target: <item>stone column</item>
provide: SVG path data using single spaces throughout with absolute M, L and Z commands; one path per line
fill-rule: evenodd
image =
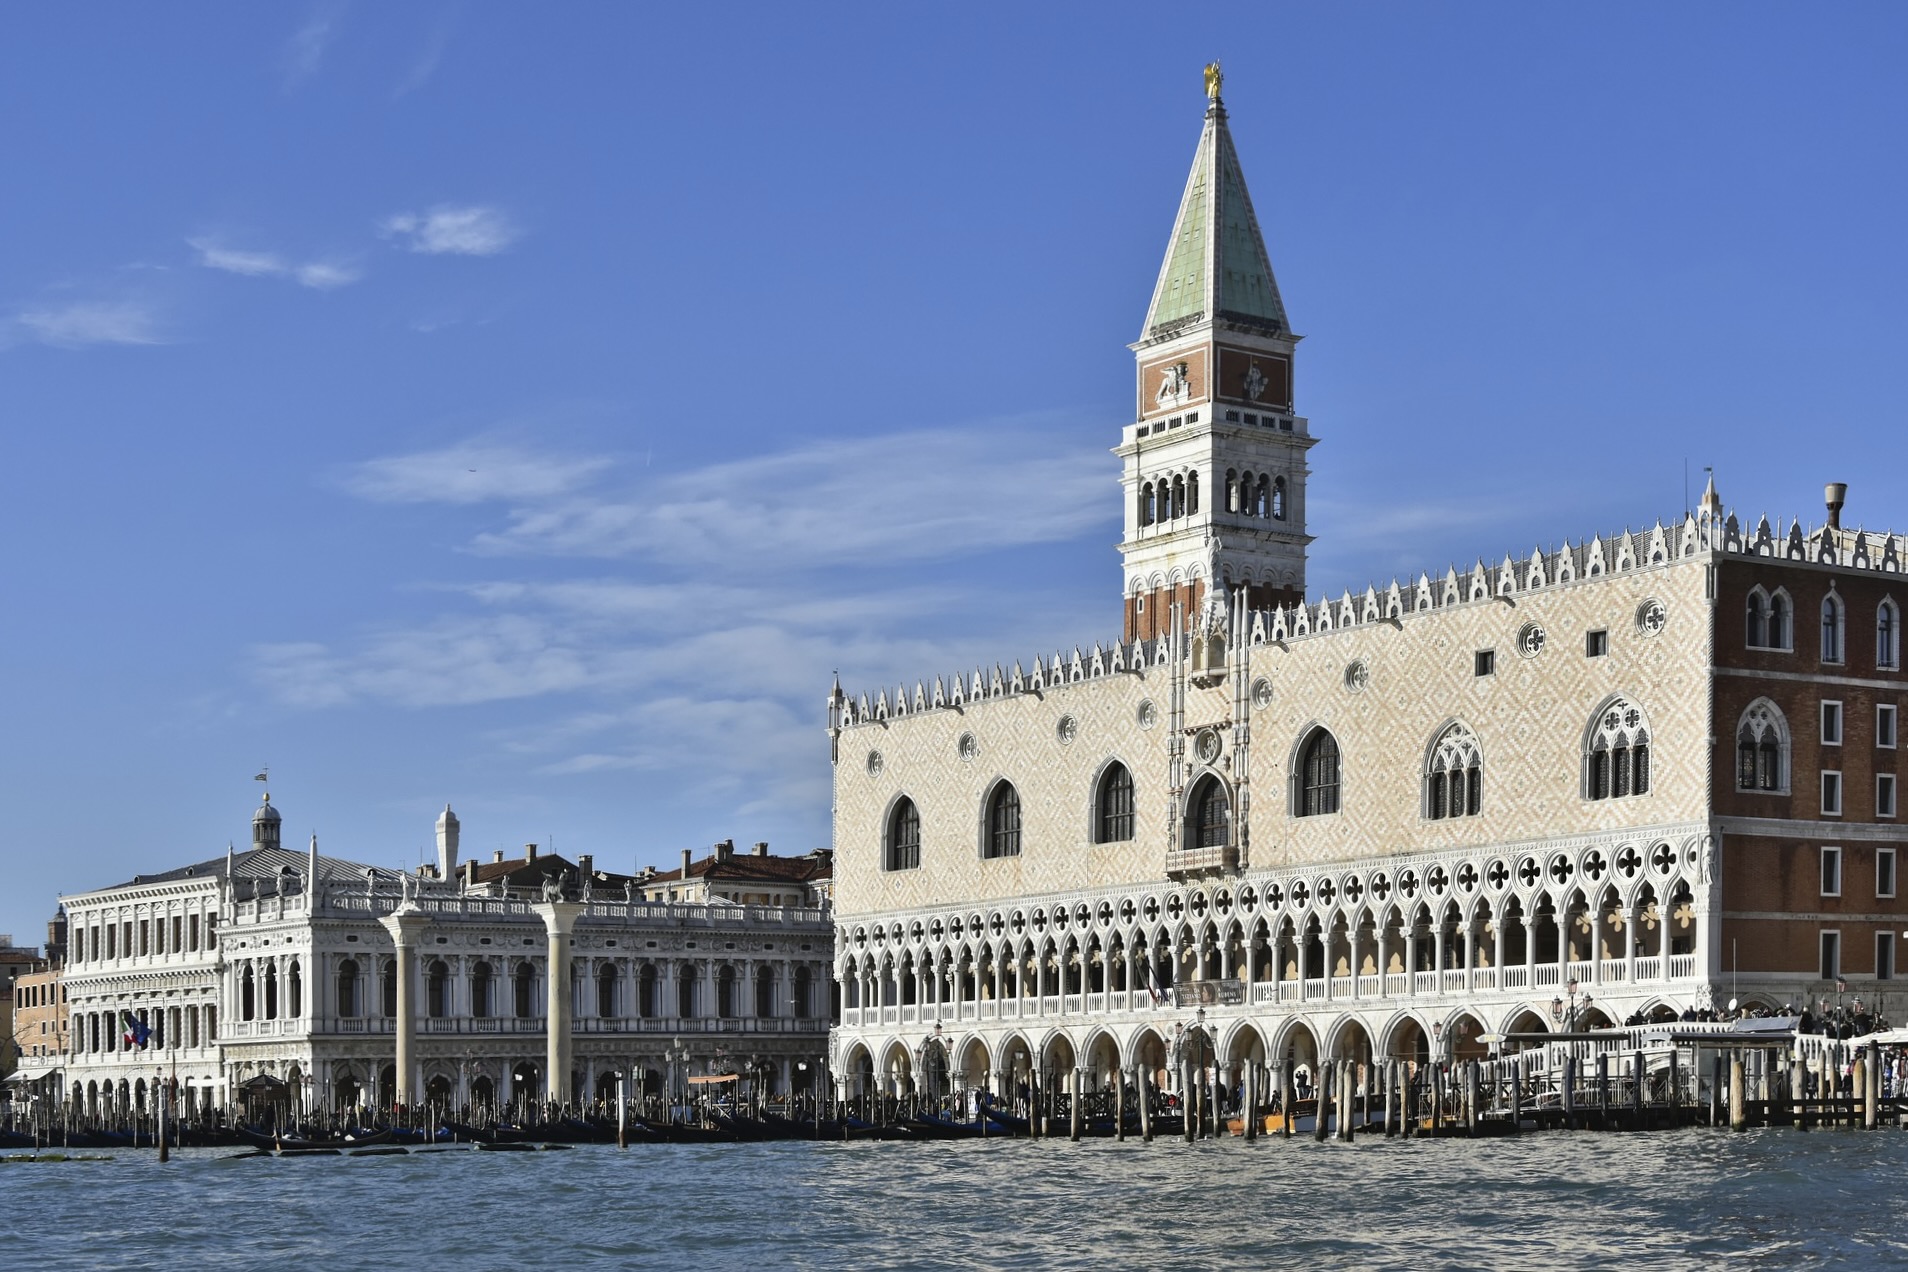
M 570 938 L 576 918 L 587 908 L 580 902 L 550 901 L 531 906 L 546 926 L 548 971 L 546 981 L 546 1099 L 555 1104 L 571 1103 L 571 995 Z
M 413 995 L 416 978 L 416 939 L 429 924 L 430 916 L 408 903 L 379 921 L 394 941 L 396 968 L 396 1016 L 394 1022 L 395 1054 L 395 1104 L 404 1105 L 414 1103 L 419 1093 L 416 1048 L 416 1006 Z M 372 1076 L 372 1086 L 375 1091 L 376 1072 Z

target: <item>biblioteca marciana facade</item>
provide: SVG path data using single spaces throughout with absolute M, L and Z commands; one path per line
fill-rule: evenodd
M 459 861 L 460 823 L 448 806 L 437 822 L 438 861 L 404 873 L 280 845 L 281 816 L 267 799 L 253 815 L 251 849 L 62 899 L 66 959 L 56 975 L 70 1029 L 67 1045 L 33 1054 L 21 1067 L 22 1090 L 93 1116 L 144 1110 L 156 1082 L 175 1083 L 188 1116 L 255 1103 L 309 1110 L 428 1104 L 444 1111 L 613 1099 L 621 1073 L 632 1096 L 680 1088 L 688 1075 L 739 1073 L 757 1090 L 775 1094 L 811 1089 L 822 1069 L 831 1007 L 830 854 L 784 857 L 722 845 L 674 870 L 623 876 L 527 847 L 522 857 Z
M 850 1093 L 1017 1085 L 1079 1070 L 1090 1090 L 1138 1070 L 1164 1082 L 1169 1050 L 1199 1008 L 1218 1063 L 1481 1056 L 1491 1035 L 1658 1019 L 1708 1007 L 1802 1004 L 1843 978 L 1887 990 L 1905 912 L 1897 893 L 1901 605 L 1908 602 L 1908 542 L 1840 526 L 1842 488 L 1833 486 L 1824 527 L 1740 523 L 1710 488 L 1693 516 L 1353 593 L 1306 602 L 1306 454 L 1322 437 L 1296 409 L 1296 348 L 1212 74 L 1204 127 L 1136 351 L 1138 411 L 1119 438 L 1125 518 L 1122 640 L 868 694 L 830 693 L 837 863 L 835 968 L 844 1005 L 831 1056 Z

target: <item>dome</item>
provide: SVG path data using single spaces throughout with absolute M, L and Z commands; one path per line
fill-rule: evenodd
M 266 793 L 252 820 L 255 826 L 262 823 L 278 823 L 282 821 L 280 814 L 269 802 L 269 793 Z

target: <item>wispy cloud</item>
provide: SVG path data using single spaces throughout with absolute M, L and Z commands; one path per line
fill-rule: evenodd
M 505 213 L 494 207 L 440 205 L 424 212 L 402 212 L 386 218 L 380 228 L 385 235 L 394 239 L 408 250 L 419 253 L 488 256 L 500 253 L 521 237 L 521 230 Z
M 432 77 L 440 65 L 449 37 L 448 23 L 440 23 L 431 31 L 419 56 L 398 84 L 393 93 L 394 98 L 402 97 L 423 87 Z
M 608 471 L 610 460 L 542 457 L 506 448 L 469 447 L 370 461 L 348 475 L 346 486 L 362 496 L 389 501 L 465 503 L 494 498 L 510 503 L 508 526 L 477 536 L 473 548 L 495 554 L 598 558 L 644 558 L 706 567 L 746 560 L 755 568 L 925 559 L 1070 538 L 1111 519 L 1116 478 L 1109 459 L 1098 450 L 1050 440 L 1035 429 L 1000 425 L 966 430 L 922 431 L 858 439 L 819 440 L 785 452 L 586 491 L 582 480 Z
M 339 260 L 294 261 L 276 253 L 233 248 L 214 239 L 197 238 L 187 240 L 198 254 L 198 263 L 204 267 L 245 276 L 283 278 L 317 290 L 330 290 L 357 282 L 364 276 L 358 266 Z
M 254 648 L 251 673 L 279 702 L 315 710 L 384 704 L 422 710 L 537 701 L 486 740 L 550 779 L 614 772 L 663 775 L 671 792 L 726 799 L 745 812 L 813 806 L 826 797 L 828 774 L 817 703 L 836 667 L 862 687 L 958 673 L 1111 633 L 1117 610 L 1087 583 L 951 567 L 925 577 L 907 564 L 1105 530 L 1113 476 L 1102 455 L 1053 440 L 1071 428 L 1039 428 L 1022 419 L 968 430 L 815 442 L 778 455 L 650 478 L 607 457 L 558 453 L 485 437 L 447 448 L 375 459 L 341 474 L 343 490 L 376 503 L 495 506 L 501 526 L 476 538 L 479 548 L 504 541 L 523 564 L 522 576 L 435 587 L 445 602 L 434 618 Z M 619 558 L 616 573 L 557 578 L 559 560 Z
M 353 495 L 377 502 L 470 504 L 491 501 L 540 503 L 572 494 L 613 464 L 607 457 L 574 457 L 540 453 L 503 443 L 475 440 L 438 450 L 377 459 L 357 465 L 344 474 L 342 484 Z
M 129 345 L 155 345 L 167 342 L 156 310 L 145 302 L 130 300 L 76 301 L 25 310 L 16 315 L 13 326 L 29 338 L 52 346 L 71 348 L 106 344 Z
M 284 82 L 287 89 L 295 88 L 317 73 L 334 38 L 343 7 L 331 3 L 316 10 L 288 41 L 283 52 Z

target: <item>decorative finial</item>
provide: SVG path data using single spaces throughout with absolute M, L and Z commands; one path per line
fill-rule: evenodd
M 1220 62 L 1216 59 L 1204 67 L 1204 77 L 1206 94 L 1211 101 L 1218 101 L 1220 97 L 1223 75 Z

